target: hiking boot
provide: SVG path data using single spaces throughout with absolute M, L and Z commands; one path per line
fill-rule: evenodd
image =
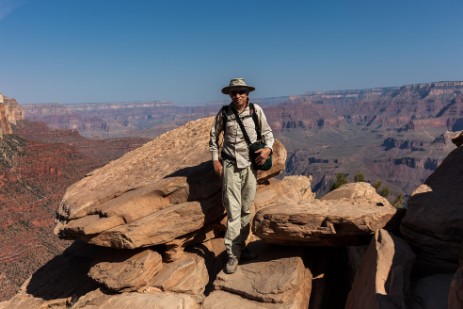
M 253 251 L 252 251 L 247 247 L 246 247 L 242 249 L 241 254 L 241 259 L 246 260 L 251 260 L 257 258 L 257 254 Z
M 225 265 L 224 272 L 227 274 L 231 274 L 235 272 L 236 272 L 238 264 L 238 259 L 235 257 L 229 257 L 227 264 Z

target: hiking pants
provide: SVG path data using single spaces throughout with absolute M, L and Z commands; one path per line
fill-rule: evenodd
M 223 160 L 223 187 L 222 191 L 223 197 L 223 203 L 227 213 L 228 223 L 224 241 L 228 256 L 233 257 L 240 258 L 241 249 L 244 245 L 246 240 L 249 235 L 250 231 L 251 207 L 255 196 L 257 180 L 256 179 L 256 171 L 250 166 L 242 169 L 238 169 L 233 161 Z

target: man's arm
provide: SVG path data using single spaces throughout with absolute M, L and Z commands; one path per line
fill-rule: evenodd
M 209 148 L 211 154 L 213 165 L 214 170 L 215 172 L 218 176 L 222 176 L 223 170 L 222 164 L 219 160 L 219 156 L 218 151 L 219 151 L 219 147 L 218 143 L 220 134 L 223 130 L 222 125 L 222 109 L 220 109 L 214 120 L 210 133 Z
M 269 148 L 273 151 L 274 138 L 272 130 L 269 125 L 264 112 L 261 107 L 257 105 L 256 107 L 256 111 L 260 128 L 262 139 L 265 145 L 265 147 Z

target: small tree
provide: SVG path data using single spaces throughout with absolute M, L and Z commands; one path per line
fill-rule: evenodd
M 336 179 L 334 183 L 333 183 L 331 187 L 331 191 L 338 188 L 343 185 L 349 183 L 347 176 L 348 174 L 341 173 L 337 173 L 336 175 Z
M 363 173 L 360 172 L 355 175 L 354 176 L 354 182 L 364 182 L 365 180 L 365 175 L 364 177 Z
M 404 198 L 403 193 L 399 193 L 394 199 L 392 202 L 392 205 L 397 208 L 403 208 L 404 206 Z
M 371 185 L 378 191 L 381 186 L 382 182 L 378 180 L 379 181 L 377 181 Z
M 378 192 L 378 194 L 386 198 L 391 194 L 391 192 L 390 188 L 386 186 L 386 187 L 381 188 Z

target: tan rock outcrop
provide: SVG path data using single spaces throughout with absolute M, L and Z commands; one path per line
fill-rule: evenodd
M 209 131 L 212 124 L 212 117 L 191 122 L 184 126 L 162 135 L 154 140 L 99 169 L 94 171 L 68 189 L 58 210 L 60 221 L 54 231 L 61 237 L 67 239 L 80 239 L 96 245 L 118 248 L 136 248 L 168 243 L 176 239 L 196 232 L 210 223 L 219 221 L 225 216 L 221 201 L 221 180 L 213 173 L 208 147 Z M 286 153 L 283 145 L 277 141 L 274 150 L 274 166 L 269 172 L 260 172 L 258 177 L 260 182 L 283 171 Z
M 400 227 L 401 232 L 405 240 L 410 244 L 416 255 L 416 265 L 415 269 L 418 275 L 422 276 L 443 273 L 454 273 L 458 267 L 463 237 L 463 190 L 461 190 L 463 167 L 462 161 L 463 153 L 463 148 L 459 147 L 452 151 L 442 163 L 411 196 L 408 202 L 408 208 Z
M 407 303 L 410 296 L 410 275 L 414 259 L 414 254 L 406 243 L 401 239 L 381 229 L 376 232 L 361 260 L 359 268 L 355 276 L 351 291 L 349 293 L 345 308 L 348 309 L 367 308 L 371 309 L 380 308 L 408 308 Z
M 397 210 L 386 200 L 377 194 L 375 190 L 370 184 L 364 183 L 347 184 L 335 190 L 319 200 L 291 200 L 284 197 L 275 199 L 272 206 L 265 207 L 257 212 L 254 218 L 253 232 L 259 237 L 269 243 L 303 245 L 352 245 L 368 243 L 372 235 L 389 221 Z
M 103 285 L 109 289 L 116 292 L 131 291 L 135 291 L 149 284 L 152 279 L 163 267 L 161 254 L 149 249 L 144 250 L 120 250 L 106 251 L 94 260 L 93 265 L 90 269 L 88 275 L 97 282 Z

